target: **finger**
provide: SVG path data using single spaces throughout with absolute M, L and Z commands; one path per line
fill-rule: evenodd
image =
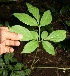
M 6 38 L 6 32 L 8 32 L 0 27 L 0 43 L 2 43 Z
M 0 55 L 2 55 L 3 54 L 5 50 L 1 48 L 0 51 Z
M 0 55 L 3 54 L 3 50 L 1 44 L 0 45 Z
M 19 41 L 7 40 L 5 41 L 5 45 L 15 46 L 19 46 L 20 44 L 20 42 Z
M 0 36 L 0 44 L 4 42 L 5 41 L 5 37 L 4 36 Z
M 15 52 L 14 51 L 14 50 L 11 46 L 9 49 L 9 53 Z
M 22 34 L 13 33 L 13 32 L 6 31 L 6 33 L 5 34 L 7 39 L 15 40 L 19 40 L 22 39 L 23 35 L 22 37 Z
M 9 31 L 8 27 L 3 26 L 1 27 L 0 28 L 1 29 L 8 31 Z
M 9 46 L 5 47 L 5 51 L 2 53 L 10 53 L 14 51 L 15 50 L 11 47 L 7 47 Z
M 5 42 L 4 42 L 0 44 L 0 54 L 4 54 L 3 53 L 5 50 Z

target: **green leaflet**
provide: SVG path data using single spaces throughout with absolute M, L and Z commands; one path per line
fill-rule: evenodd
M 68 5 L 64 6 L 63 6 L 60 11 L 60 14 L 62 14 L 66 12 L 70 9 L 70 6 L 66 6 Z
M 5 65 L 5 64 L 2 58 L 0 56 L 0 67 L 4 67 Z
M 14 72 L 12 72 L 10 76 L 16 76 Z
M 3 24 L 0 24 L 0 28 L 2 25 Z
M 68 26 L 70 26 L 70 21 L 65 21 Z
M 64 30 L 55 30 L 57 31 L 54 31 L 45 39 L 48 40 L 55 42 L 58 42 L 63 41 L 66 37 L 66 31 Z
M 33 38 L 34 40 L 38 40 L 38 33 L 34 31 L 30 31 L 33 36 Z
M 4 60 L 6 64 L 9 64 L 9 60 L 11 60 L 14 55 L 14 53 L 10 54 L 8 54 L 8 53 L 4 55 Z
M 42 41 L 43 48 L 47 51 L 45 52 L 48 52 L 50 54 L 55 55 L 54 47 L 51 45 L 52 44 L 47 41 Z
M 24 73 L 25 73 L 25 76 L 28 76 L 31 72 L 31 70 L 27 68 Z
M 2 75 L 2 70 L 0 70 L 0 75 Z
M 26 24 L 32 26 L 38 26 L 38 25 L 35 19 L 28 15 L 29 14 L 21 13 L 14 13 L 13 15 L 21 21 Z
M 44 39 L 45 41 L 48 35 L 48 32 L 47 31 L 43 31 L 41 35 L 42 41 Z
M 39 48 L 39 44 L 38 41 L 31 41 L 29 42 L 25 45 L 23 50 L 22 53 L 30 53 L 34 51 L 38 46 Z
M 13 70 L 13 66 L 9 64 L 8 66 L 7 64 L 8 70 Z
M 21 63 L 17 63 L 14 68 L 14 70 L 21 70 L 23 66 L 23 64 Z
M 25 76 L 24 71 L 22 70 L 20 71 L 18 71 L 12 72 L 10 76 Z
M 3 76 L 8 76 L 8 71 L 4 69 L 2 75 Z
M 11 31 L 9 32 L 15 32 L 16 33 L 24 35 L 22 36 L 24 37 L 20 40 L 23 41 L 28 41 L 33 39 L 33 37 L 29 30 L 26 28 L 19 25 L 14 25 L 16 26 L 12 26 L 9 30 Z
M 40 26 L 44 26 L 50 24 L 52 20 L 52 16 L 50 10 L 46 10 L 48 11 L 45 11 L 42 17 L 40 22 Z
M 24 71 L 25 70 L 20 70 L 22 71 L 17 71 L 15 72 L 15 76 L 25 76 Z
M 37 19 L 38 25 L 39 23 L 40 16 L 39 13 L 39 9 L 35 7 L 34 8 L 31 4 L 27 3 L 26 4 L 30 13 L 32 13 L 32 15 Z

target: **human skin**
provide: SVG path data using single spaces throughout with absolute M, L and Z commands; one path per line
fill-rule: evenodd
M 22 39 L 23 36 L 21 34 L 13 33 L 9 31 L 8 27 L 0 27 L 0 55 L 4 53 L 11 53 L 15 50 L 10 46 L 19 46 L 20 44 L 19 40 Z

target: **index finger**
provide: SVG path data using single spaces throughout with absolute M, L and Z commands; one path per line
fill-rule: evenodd
M 8 27 L 3 26 L 1 27 L 0 28 L 1 29 L 8 31 L 9 31 Z
M 6 31 L 6 39 L 17 40 L 18 40 L 22 39 L 23 35 L 22 34 L 18 34 L 13 32 Z

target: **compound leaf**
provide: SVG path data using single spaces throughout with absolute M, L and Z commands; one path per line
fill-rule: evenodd
M 38 25 L 35 19 L 28 15 L 29 14 L 21 13 L 14 13 L 13 15 L 21 21 L 26 24 L 32 26 L 38 26 Z
M 50 10 L 46 10 L 48 11 L 45 11 L 42 17 L 40 22 L 40 26 L 44 26 L 50 24 L 52 20 L 52 16 Z
M 34 51 L 37 47 L 39 47 L 38 41 L 31 41 L 29 42 L 25 45 L 23 50 L 22 53 L 30 53 Z
M 58 42 L 63 41 L 66 37 L 66 31 L 64 30 L 55 30 L 57 31 L 53 31 L 46 39 L 54 42 Z
M 41 38 L 45 40 L 46 40 L 47 36 L 48 36 L 48 32 L 47 31 L 43 31 L 41 35 Z
M 50 54 L 55 55 L 54 47 L 51 45 L 52 44 L 47 41 L 42 41 L 43 48 L 47 51 L 45 52 L 48 52 Z
M 26 28 L 19 25 L 14 25 L 16 26 L 12 26 L 9 30 L 11 31 L 9 32 L 15 32 L 16 33 L 24 35 L 22 36 L 24 37 L 20 40 L 23 41 L 28 41 L 33 39 L 33 37 L 29 30 Z
M 32 13 L 32 15 L 36 18 L 38 23 L 39 23 L 40 16 L 39 13 L 39 9 L 35 7 L 34 8 L 31 4 L 27 3 L 26 4 L 30 13 Z

